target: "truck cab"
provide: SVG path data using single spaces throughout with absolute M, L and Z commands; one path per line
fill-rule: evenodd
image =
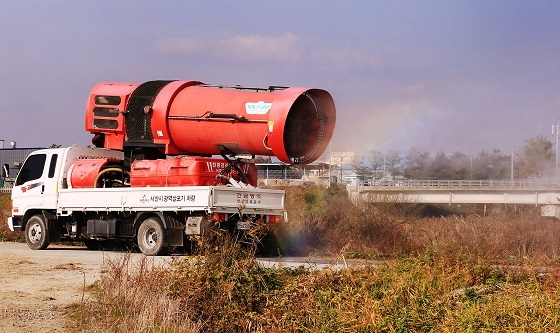
M 68 188 L 67 174 L 74 162 L 79 159 L 108 156 L 122 160 L 124 157 L 122 152 L 109 150 L 75 146 L 65 148 L 42 149 L 33 152 L 27 157 L 18 174 L 12 190 L 12 215 L 8 221 L 9 226 L 12 231 L 25 231 L 25 223 L 32 215 L 42 214 L 46 211 L 56 211 L 58 203 L 58 194 L 60 189 Z
M 18 205 L 13 207 L 12 213 L 17 216 L 17 213 L 22 212 L 31 211 L 35 209 L 56 208 L 56 195 L 59 184 L 60 175 L 61 171 L 57 164 L 60 156 L 64 153 L 64 149 L 52 149 L 50 150 L 44 150 L 33 153 L 28 157 L 20 170 L 16 179 L 12 193 L 12 201 Z

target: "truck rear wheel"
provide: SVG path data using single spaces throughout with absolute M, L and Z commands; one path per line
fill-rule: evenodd
M 137 240 L 139 249 L 141 250 L 141 252 L 147 255 L 157 255 L 161 253 L 167 246 L 166 232 L 160 219 L 156 217 L 150 217 L 143 221 L 140 226 L 138 230 Z
M 39 215 L 34 215 L 27 221 L 25 231 L 25 235 L 26 241 L 29 247 L 34 250 L 42 250 L 47 248 L 49 244 L 47 237 L 47 230 L 45 222 L 43 216 Z
M 90 250 L 96 251 L 101 249 L 101 243 L 99 240 L 93 239 L 85 239 L 83 242 L 87 249 Z

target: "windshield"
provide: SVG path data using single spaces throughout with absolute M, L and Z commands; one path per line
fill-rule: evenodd
M 16 186 L 24 184 L 26 182 L 41 178 L 44 169 L 46 158 L 46 154 L 37 154 L 29 156 L 20 170 L 18 176 L 16 180 Z

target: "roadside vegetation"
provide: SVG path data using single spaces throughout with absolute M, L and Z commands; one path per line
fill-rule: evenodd
M 7 220 L 10 215 L 10 208 L 11 210 L 10 201 L 10 193 L 0 193 L 0 242 L 5 241 L 22 242 L 26 241 L 23 233 L 17 233 L 11 232 L 7 224 Z
M 340 269 L 314 270 L 311 264 L 296 269 L 260 267 L 256 258 L 257 246 L 242 244 L 224 234 L 214 233 L 212 241 L 200 243 L 198 252 L 187 257 L 179 257 L 168 269 L 152 265 L 149 257 L 135 262 L 125 253 L 119 261 L 109 263 L 101 280 L 88 287 L 90 296 L 73 308 L 72 315 L 78 330 L 96 330 L 114 332 L 425 332 L 525 331 L 546 332 L 560 330 L 560 293 L 558 264 L 560 260 L 560 222 L 540 217 L 535 207 L 492 206 L 482 218 L 482 206 L 434 206 L 390 203 L 353 205 L 348 199 L 344 188 L 297 187 L 288 189 L 289 226 L 281 232 L 278 253 L 284 255 L 330 255 L 342 263 L 358 257 L 363 264 Z
M 560 221 L 540 217 L 536 207 L 495 205 L 487 207 L 485 218 L 483 206 L 431 206 L 409 203 L 354 204 L 348 200 L 344 187 L 287 187 L 290 224 L 278 234 L 277 248 L 271 251 L 279 255 L 328 256 L 339 262 L 358 260 L 363 264 L 340 269 L 315 270 L 311 263 L 293 270 L 281 267 L 263 268 L 257 262 L 259 246 L 243 244 L 217 231 L 207 242 L 199 242 L 197 252 L 189 256 L 177 257 L 170 267 L 163 268 L 153 265 L 149 257 L 135 261 L 125 252 L 119 260 L 106 263 L 101 280 L 86 288 L 83 300 L 70 310 L 74 331 L 142 332 L 391 332 L 560 331 Z M 5 222 L 9 212 L 9 196 L 2 194 L 0 198 L 0 241 L 23 241 L 23 236 L 10 233 Z

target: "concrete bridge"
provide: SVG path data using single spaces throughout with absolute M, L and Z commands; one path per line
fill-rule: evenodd
M 543 216 L 552 216 L 560 218 L 560 180 L 395 180 L 393 181 L 376 181 L 370 185 L 348 186 L 347 190 L 353 199 L 374 202 L 432 203 L 437 204 L 465 204 L 469 203 L 492 204 L 528 204 L 542 207 L 541 209 Z

